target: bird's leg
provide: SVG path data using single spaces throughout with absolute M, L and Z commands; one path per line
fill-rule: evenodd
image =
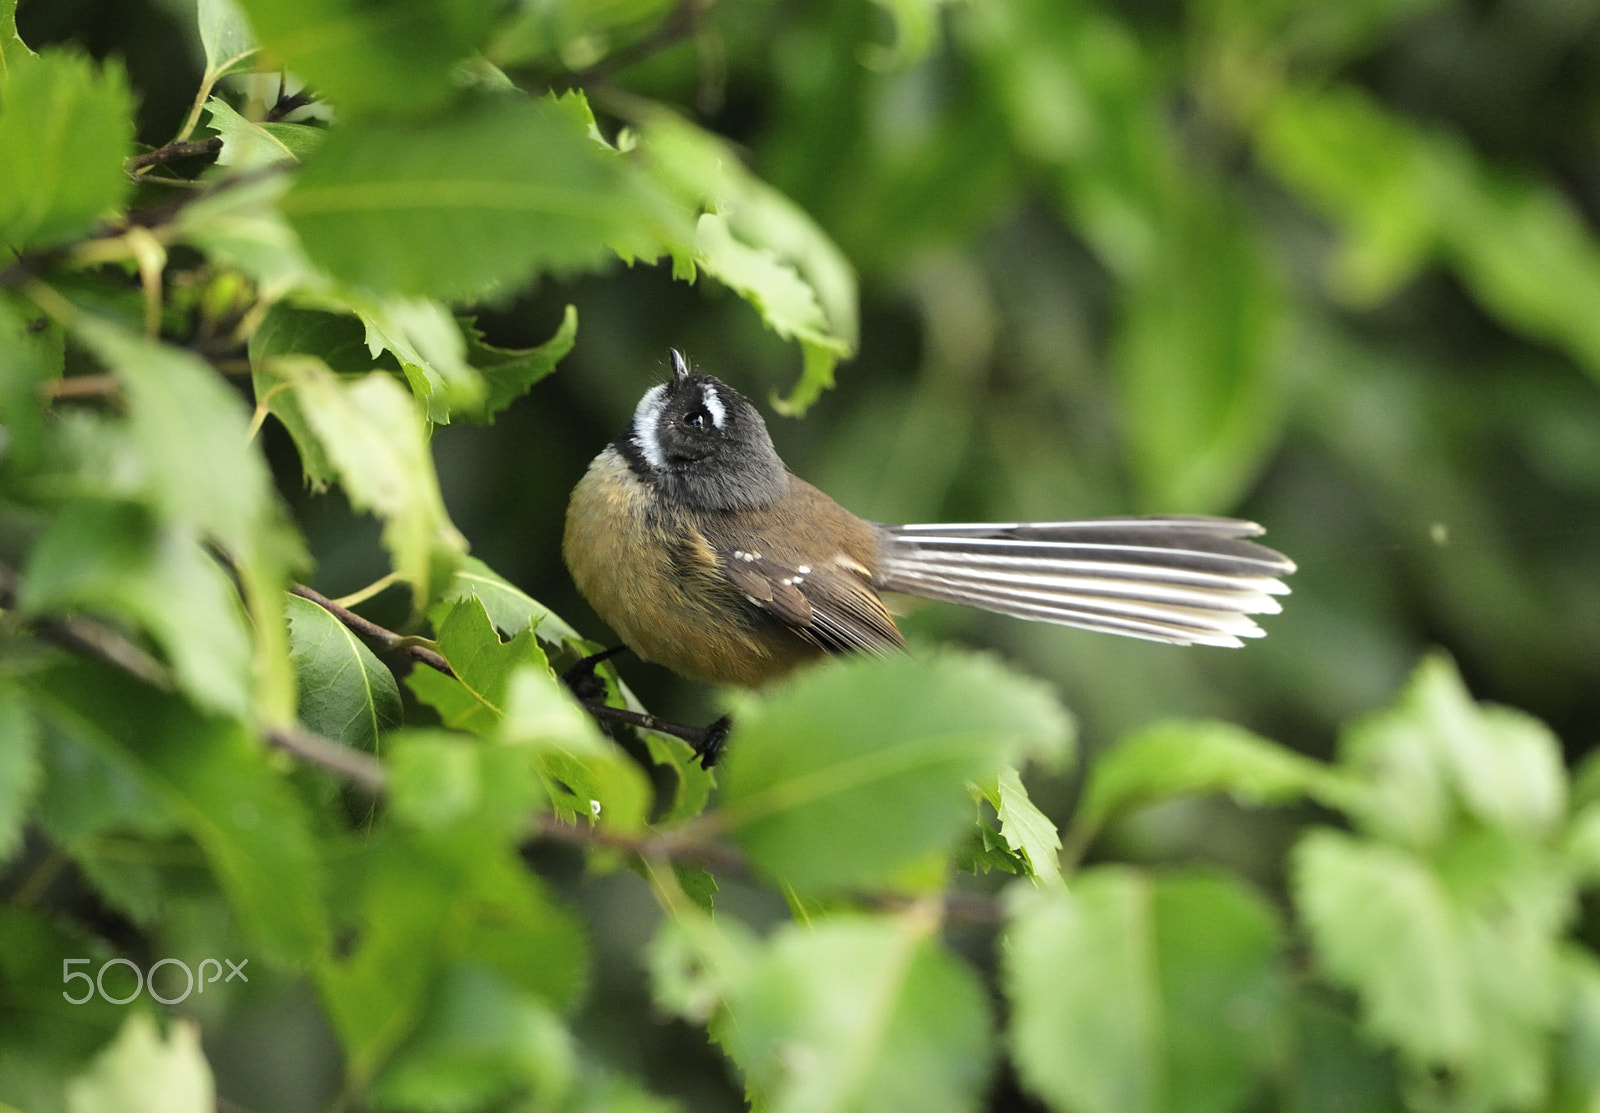
M 579 701 L 587 705 L 603 701 L 607 693 L 606 682 L 597 675 L 596 668 L 600 663 L 627 650 L 627 645 L 619 645 L 584 657 L 565 671 L 562 677 L 563 681 Z
M 724 716 L 704 727 L 696 727 L 661 719 L 651 714 L 611 706 L 604 702 L 607 692 L 606 684 L 596 671 L 598 664 L 628 649 L 624 644 L 585 657 L 565 671 L 563 680 L 584 708 L 597 719 L 625 724 L 678 738 L 688 743 L 704 768 L 709 769 L 715 764 L 724 749 L 731 725 L 730 717 Z

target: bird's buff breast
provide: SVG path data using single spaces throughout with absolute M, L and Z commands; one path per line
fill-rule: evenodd
M 663 529 L 650 492 L 613 446 L 598 455 L 572 492 L 565 525 L 563 555 L 577 588 L 595 611 L 638 656 L 700 681 L 754 687 L 817 653 L 793 635 L 777 638 L 741 623 L 742 600 L 731 598 L 716 571 L 716 554 L 696 529 Z

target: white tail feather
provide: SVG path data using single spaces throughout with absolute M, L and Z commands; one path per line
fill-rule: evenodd
M 1294 571 L 1294 564 L 1276 552 L 1244 539 L 1261 533 L 1259 525 L 1228 519 L 1180 517 L 1102 519 L 1071 522 L 890 526 L 878 568 L 878 586 L 885 590 L 969 605 L 1009 615 L 1176 644 L 1241 645 L 1240 639 L 1265 633 L 1248 615 L 1277 613 L 1281 608 L 1275 597 L 1290 591 L 1277 577 Z

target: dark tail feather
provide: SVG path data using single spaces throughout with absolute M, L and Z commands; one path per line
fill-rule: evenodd
M 1241 645 L 1240 638 L 1264 635 L 1250 615 L 1276 613 L 1281 609 L 1275 597 L 1290 591 L 1278 578 L 1296 569 L 1290 559 L 1248 539 L 1264 531 L 1252 522 L 1196 516 L 1176 516 L 1023 523 L 888 526 L 876 584 L 882 590 L 969 605 L 1009 615 L 1176 644 Z

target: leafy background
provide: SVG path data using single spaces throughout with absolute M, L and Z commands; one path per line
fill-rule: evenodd
M 237 13 L 216 2 L 22 0 L 0 55 L 0 230 L 23 267 L 6 271 L 3 315 L 5 634 L 0 708 L 0 1100 L 24 1109 L 207 1108 L 214 1088 L 233 1109 L 728 1108 L 827 1109 L 1588 1109 L 1600 1091 L 1600 986 L 1591 885 L 1600 863 L 1594 747 L 1600 704 L 1600 5 L 1593 0 L 787 3 L 248 0 Z M 709 813 L 706 780 L 663 738 L 627 739 L 652 781 L 578 718 L 545 669 L 606 634 L 571 591 L 557 545 L 566 492 L 664 367 L 669 344 L 773 408 L 772 432 L 788 463 L 862 515 L 892 522 L 1199 511 L 1252 517 L 1299 566 L 1285 612 L 1244 652 L 1182 651 L 929 607 L 906 623 L 917 643 L 995 647 L 1012 666 L 928 650 L 895 671 L 827 670 L 802 689 L 737 702 L 741 730 Z M 253 978 L 168 1010 L 57 1003 L 61 957 L 250 955 Z M 320 102 L 263 125 L 276 92 L 226 76 L 189 138 L 222 144 L 146 175 L 233 182 L 168 212 L 182 185 L 132 184 L 121 159 L 185 132 L 200 91 L 254 41 L 288 62 Z M 809 809 L 771 804 L 773 786 L 835 772 L 857 744 L 929 753 L 931 692 L 969 729 L 906 779 Z M 391 668 L 317 603 L 279 592 L 291 574 L 331 597 L 395 571 L 399 582 L 357 608 L 384 628 L 429 636 L 457 674 Z M 290 722 L 381 758 L 382 803 L 308 761 L 263 756 Z M 643 707 L 692 722 L 721 713 L 720 697 L 625 660 L 621 673 Z M 59 648 L 85 616 L 125 634 L 159 672 L 132 675 Z M 62 363 L 74 378 L 114 373 L 117 391 L 35 403 Z M 559 822 L 601 799 L 603 842 Z M 429 208 L 467 173 L 475 201 Z M 1063 890 L 1043 817 L 1063 830 Z M 241 453 L 256 400 L 272 413 Z

